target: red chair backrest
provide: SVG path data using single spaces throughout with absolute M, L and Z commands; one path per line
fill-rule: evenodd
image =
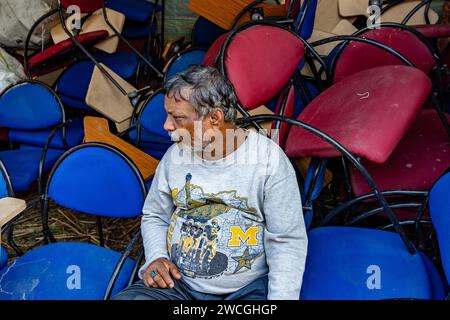
M 371 44 L 355 41 L 351 41 L 342 51 L 337 57 L 334 70 L 334 83 L 339 81 L 348 76 L 358 72 L 376 67 L 388 65 L 403 65 L 404 63 L 392 54 Z M 371 39 L 386 45 L 393 49 L 405 57 L 410 61 L 419 69 L 428 74 L 436 63 L 431 51 L 416 35 L 408 31 L 392 28 L 382 27 L 384 28 L 369 30 L 359 36 Z
M 304 44 L 296 35 L 280 27 L 268 25 L 260 25 L 256 24 L 248 27 L 234 34 L 224 51 L 224 56 L 220 57 L 223 64 L 225 74 L 233 85 L 240 103 L 245 109 L 250 110 L 260 106 L 266 103 L 277 94 L 281 91 L 292 77 L 304 55 Z
M 60 0 L 60 6 L 65 9 L 66 9 L 71 6 L 78 6 L 80 9 L 81 13 L 91 13 L 101 8 L 104 1 L 105 0 Z
M 229 32 L 227 32 L 216 39 L 207 51 L 207 52 L 203 60 L 202 64 L 206 66 L 213 66 L 217 58 L 220 53 L 222 46 L 226 39 L 229 34 Z

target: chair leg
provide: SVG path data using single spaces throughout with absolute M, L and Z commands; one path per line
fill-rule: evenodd
M 10 247 L 13 249 L 17 256 L 21 256 L 24 254 L 22 250 L 18 247 L 16 243 L 14 242 L 13 235 L 14 224 L 11 223 L 8 227 L 7 230 L 7 241 Z
M 103 247 L 105 246 L 103 230 L 102 224 L 102 220 L 100 216 L 97 216 L 97 223 L 99 236 L 100 242 L 100 246 Z
M 42 215 L 41 213 L 43 231 L 44 239 L 44 243 L 47 244 L 50 242 L 54 243 L 56 240 L 48 225 L 48 219 L 49 201 L 47 197 L 45 195 L 41 201 L 41 209 Z

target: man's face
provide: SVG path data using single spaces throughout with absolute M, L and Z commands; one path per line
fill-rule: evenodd
M 182 100 L 176 101 L 174 97 L 168 97 L 166 94 L 165 101 L 165 109 L 167 113 L 167 117 L 163 128 L 168 131 L 173 141 L 178 142 L 182 142 L 197 151 L 204 148 L 208 141 L 203 141 L 203 133 L 212 127 L 207 119 L 200 120 L 193 106 L 186 101 Z

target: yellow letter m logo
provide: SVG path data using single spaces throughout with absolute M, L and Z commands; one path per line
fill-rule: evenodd
M 233 226 L 230 228 L 231 234 L 231 238 L 228 243 L 228 246 L 240 246 L 241 242 L 245 243 L 250 246 L 254 246 L 258 245 L 257 235 L 259 228 L 257 227 L 251 227 L 244 232 L 241 228 L 240 226 Z

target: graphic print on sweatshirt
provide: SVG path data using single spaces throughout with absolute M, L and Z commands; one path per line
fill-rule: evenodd
M 172 189 L 172 197 L 176 208 L 172 216 L 167 238 L 169 256 L 184 275 L 194 278 L 212 278 L 229 274 L 235 274 L 251 270 L 253 263 L 264 254 L 263 235 L 263 223 L 251 220 L 257 209 L 249 207 L 247 198 L 238 196 L 236 190 L 224 191 L 212 194 L 205 193 L 201 187 L 191 183 L 193 177 L 189 172 L 186 176 L 185 185 L 180 189 Z

